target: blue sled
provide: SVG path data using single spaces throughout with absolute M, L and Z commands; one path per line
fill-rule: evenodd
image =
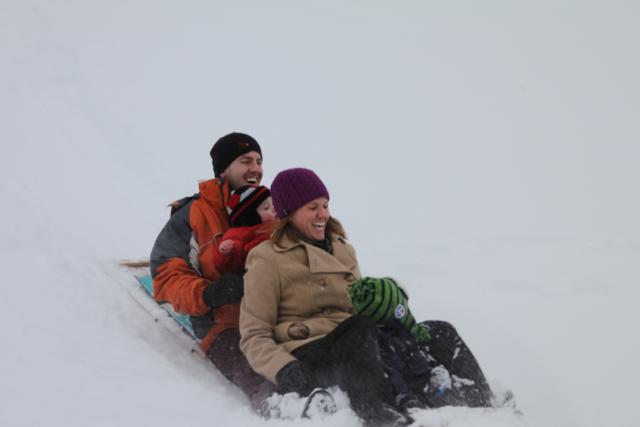
M 171 305 L 167 303 L 160 305 L 171 317 L 181 325 L 188 334 L 192 336 L 193 339 L 199 341 L 194 332 L 192 324 L 188 315 L 181 314 L 174 311 Z M 145 275 L 143 276 L 136 276 L 137 280 L 152 299 L 154 295 L 153 288 L 153 281 L 151 275 Z

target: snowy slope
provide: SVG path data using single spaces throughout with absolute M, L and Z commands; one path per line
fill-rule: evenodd
M 116 266 L 118 259 L 146 257 L 168 214 L 166 203 L 196 191 L 197 180 L 212 176 L 208 151 L 214 139 L 231 130 L 247 131 L 260 141 L 265 152 L 266 184 L 284 167 L 313 167 L 329 185 L 332 213 L 345 224 L 367 275 L 394 275 L 407 285 L 417 318 L 447 319 L 456 325 L 495 384 L 514 390 L 529 426 L 631 426 L 638 413 L 634 409 L 640 347 L 635 340 L 640 274 L 640 202 L 637 196 L 640 133 L 637 122 L 640 100 L 637 4 L 623 1 L 459 2 L 261 2 L 77 1 L 4 0 L 0 5 L 0 194 L 2 199 L 0 315 L 0 426 L 131 426 L 149 422 L 157 426 L 209 424 L 292 425 L 311 423 L 265 422 L 249 414 L 245 399 L 208 365 L 187 351 L 132 301 L 123 285 L 129 277 Z M 424 425 L 444 416 L 452 427 L 515 425 L 499 415 L 462 410 L 421 415 Z M 344 412 L 334 419 L 334 425 L 357 426 L 354 415 Z

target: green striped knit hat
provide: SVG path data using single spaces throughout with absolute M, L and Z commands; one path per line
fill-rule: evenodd
M 427 341 L 430 339 L 429 328 L 425 325 L 417 324 L 408 306 L 408 297 L 402 288 L 391 278 L 378 278 L 364 277 L 353 283 L 349 289 L 349 296 L 355 313 L 370 317 L 379 322 L 385 322 L 394 319 L 398 320 L 402 325 L 409 329 L 418 341 Z

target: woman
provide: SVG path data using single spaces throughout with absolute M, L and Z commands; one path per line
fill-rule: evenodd
M 401 425 L 407 422 L 396 403 L 393 386 L 383 359 L 388 360 L 384 336 L 373 319 L 359 315 L 352 315 L 353 308 L 348 295 L 348 286 L 361 277 L 354 249 L 347 241 L 344 230 L 338 221 L 328 213 L 329 194 L 324 184 L 315 173 L 307 169 L 297 168 L 283 171 L 276 176 L 271 189 L 273 203 L 280 221 L 270 241 L 264 242 L 251 251 L 247 259 L 245 279 L 245 293 L 241 306 L 240 320 L 241 348 L 254 370 L 276 384 L 279 393 L 296 392 L 305 397 L 316 387 L 338 386 L 347 393 L 354 411 L 369 425 Z

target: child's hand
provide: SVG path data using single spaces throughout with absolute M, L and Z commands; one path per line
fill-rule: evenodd
M 220 253 L 224 255 L 228 255 L 231 251 L 235 243 L 231 240 L 225 240 L 220 243 L 218 250 L 219 248 Z

